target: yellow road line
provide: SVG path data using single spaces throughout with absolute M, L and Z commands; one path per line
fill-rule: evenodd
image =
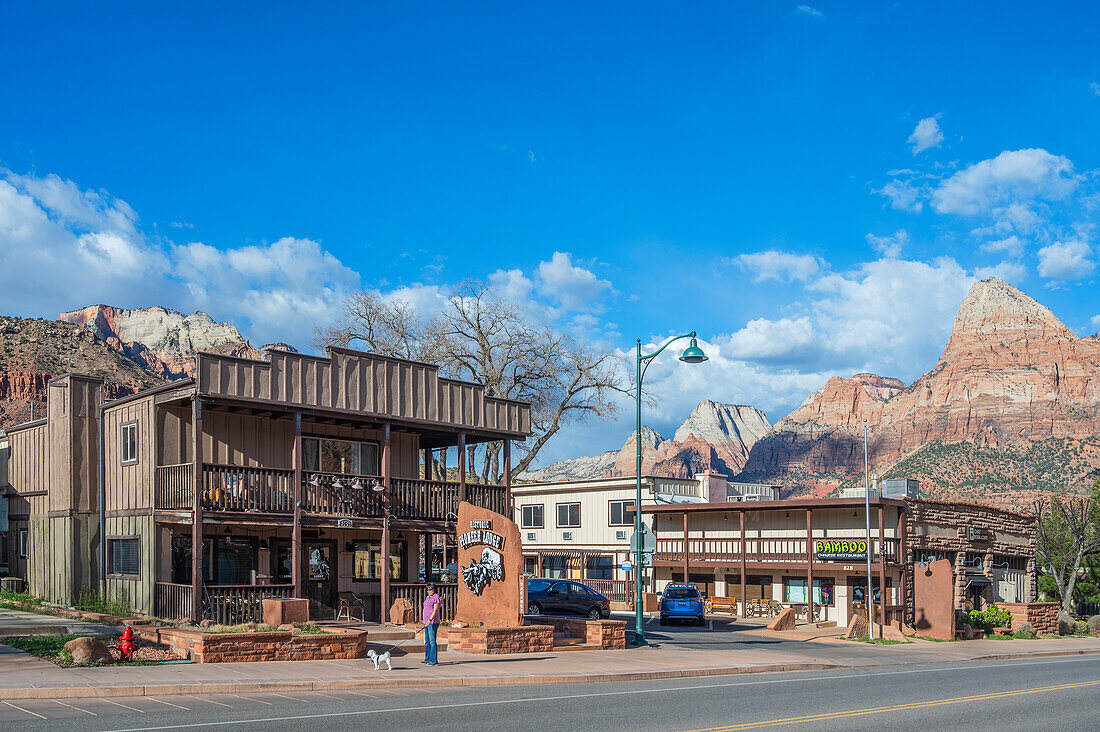
M 932 707 L 993 699 L 1051 691 L 1065 690 L 1100 685 L 1100 680 L 1010 691 L 990 693 L 979 695 L 927 701 L 872 708 L 852 710 L 756 722 L 749 722 L 726 726 L 698 729 L 690 732 L 731 732 L 738 730 L 838 719 L 865 715 Z

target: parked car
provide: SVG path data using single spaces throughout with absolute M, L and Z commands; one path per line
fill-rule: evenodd
M 679 584 L 669 584 L 665 589 L 661 598 L 659 609 L 660 613 L 660 624 L 664 625 L 669 620 L 694 620 L 700 625 L 705 625 L 705 603 L 697 588 L 693 585 Z
M 584 584 L 569 580 L 538 578 L 530 578 L 527 585 L 528 598 L 527 605 L 527 615 L 581 615 L 593 619 L 609 618 L 610 614 L 610 602 L 605 596 Z

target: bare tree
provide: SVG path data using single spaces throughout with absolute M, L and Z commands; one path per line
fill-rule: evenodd
M 371 351 L 438 364 L 445 376 L 481 382 L 487 395 L 531 402 L 532 439 L 529 444 L 517 443 L 515 474 L 527 469 L 547 442 L 567 424 L 595 417 L 610 418 L 617 412 L 616 393 L 630 393 L 622 362 L 614 353 L 578 341 L 573 335 L 549 327 L 511 301 L 500 298 L 490 285 L 472 279 L 459 285 L 438 313 L 419 314 L 408 303 L 388 300 L 370 292 L 354 294 L 346 302 L 344 322 L 332 328 L 318 330 L 318 346 L 361 344 Z M 487 482 L 501 482 L 501 443 L 497 442 L 471 447 L 458 459 L 466 461 L 468 474 Z
M 1089 494 L 1085 496 L 1053 496 L 1036 499 L 1035 507 L 1037 522 L 1037 556 L 1046 565 L 1056 584 L 1060 595 L 1064 612 L 1073 612 L 1073 593 L 1085 556 L 1100 550 L 1100 478 L 1093 485 Z

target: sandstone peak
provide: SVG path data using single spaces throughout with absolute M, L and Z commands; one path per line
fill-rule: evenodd
M 976 339 L 998 338 L 1007 344 L 1024 338 L 1077 338 L 1074 334 L 1047 308 L 1008 283 L 996 277 L 989 277 L 974 284 L 956 314 L 950 339 L 946 350 L 950 351 L 954 345 Z
M 744 446 L 746 450 L 771 430 L 771 425 L 763 411 L 751 406 L 719 403 L 706 398 L 698 404 L 689 416 L 674 433 L 673 441 L 684 442 L 692 435 L 713 445 L 725 443 L 735 443 Z

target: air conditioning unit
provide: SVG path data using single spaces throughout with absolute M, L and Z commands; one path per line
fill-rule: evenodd
M 616 540 L 627 540 L 627 530 L 617 530 L 615 534 Z
M 566 531 L 562 533 L 562 541 L 573 541 L 573 531 Z
M 529 541 L 535 541 L 536 539 L 536 533 L 534 532 L 528 532 L 526 535 L 526 540 Z

